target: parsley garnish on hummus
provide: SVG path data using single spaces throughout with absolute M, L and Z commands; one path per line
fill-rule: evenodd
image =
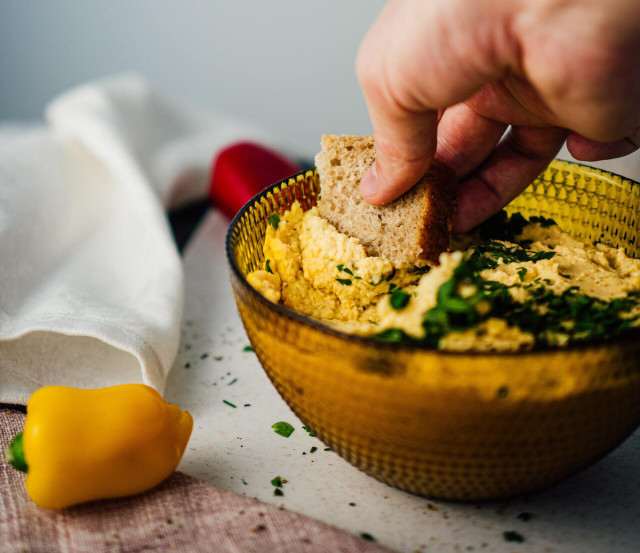
M 280 218 L 278 214 L 274 213 L 268 217 L 268 223 L 276 230 L 277 230 L 280 222 Z
M 393 291 L 390 298 L 390 303 L 393 309 L 397 310 L 401 310 L 408 304 L 410 299 L 410 295 L 403 291 L 398 289 Z
M 315 207 L 305 213 L 295 202 L 291 209 L 271 224 L 264 246 L 265 270 L 252 272 L 247 279 L 264 296 L 344 331 L 375 337 L 383 341 L 417 343 L 436 348 L 457 351 L 507 351 L 565 345 L 584 340 L 616 336 L 634 326 L 640 326 L 640 260 L 628 257 L 623 250 L 573 237 L 562 231 L 553 219 L 541 216 L 526 218 L 517 213 L 508 216 L 504 210 L 458 241 L 460 246 L 442 254 L 439 266 L 420 268 L 398 268 L 383 258 L 370 256 L 358 241 L 343 234 L 319 215 Z

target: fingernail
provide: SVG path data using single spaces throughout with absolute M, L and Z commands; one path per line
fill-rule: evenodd
M 366 171 L 361 180 L 360 187 L 360 191 L 362 196 L 366 198 L 375 196 L 378 190 L 378 184 L 375 161 L 374 164 Z

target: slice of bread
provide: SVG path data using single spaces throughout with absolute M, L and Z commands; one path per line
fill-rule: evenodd
M 375 147 L 373 137 L 322 135 L 321 152 L 314 158 L 320 177 L 321 196 L 318 205 L 320 213 L 342 232 L 359 240 L 369 254 L 387 258 L 398 267 L 437 265 L 440 253 L 449 249 L 451 227 L 457 199 L 455 172 L 445 164 L 435 160 L 422 180 L 401 197 L 383 206 L 373 206 L 364 201 L 360 195 L 359 186 L 362 176 L 375 159 Z

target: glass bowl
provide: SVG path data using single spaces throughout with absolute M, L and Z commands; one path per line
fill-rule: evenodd
M 617 338 L 562 348 L 507 354 L 485 353 L 448 353 L 422 347 L 384 343 L 371 338 L 346 334 L 262 297 L 246 282 L 246 274 L 264 265 L 262 247 L 268 218 L 273 212 L 283 213 L 297 198 L 305 210 L 315 205 L 321 188 L 316 171 L 307 171 L 275 184 L 251 200 L 234 218 L 227 234 L 227 251 L 233 289 L 243 324 L 263 368 L 282 397 L 306 425 L 335 452 L 366 473 L 390 485 L 417 494 L 451 500 L 487 500 L 516 495 L 549 486 L 594 463 L 622 442 L 640 424 L 640 328 Z M 578 164 L 555 160 L 506 210 L 554 218 L 569 233 L 625 248 L 629 255 L 639 257 L 637 240 L 640 205 L 640 184 L 620 176 Z

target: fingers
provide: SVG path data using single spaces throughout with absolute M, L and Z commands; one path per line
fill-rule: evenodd
M 456 173 L 459 180 L 467 176 L 481 164 L 490 154 L 496 146 L 507 128 L 506 124 L 487 118 L 475 112 L 464 102 L 447 109 L 443 115 L 438 126 L 438 141 L 436 157 L 450 166 Z
M 567 139 L 567 147 L 572 156 L 583 161 L 595 161 L 618 158 L 632 153 L 640 148 L 640 126 L 629 136 L 621 140 L 610 142 L 600 142 L 589 139 L 576 133 L 571 133 Z
M 372 205 L 380 205 L 391 201 L 404 193 L 420 180 L 428 169 L 436 149 L 436 141 L 437 113 L 433 111 L 412 114 L 402 113 L 398 110 L 391 110 L 367 101 L 374 129 L 376 152 L 376 163 L 363 176 L 360 187 L 363 198 Z
M 460 183 L 459 192 L 458 207 L 452 230 L 457 233 L 468 231 L 487 218 L 501 209 L 530 184 L 547 166 L 561 147 L 567 135 L 567 130 L 555 127 L 540 128 L 528 127 L 512 127 L 504 139 L 486 161 L 473 175 Z
M 425 2 L 421 0 L 395 0 L 387 4 L 365 38 L 358 53 L 357 72 L 372 122 L 376 144 L 376 163 L 362 178 L 361 192 L 365 200 L 375 205 L 386 203 L 396 198 L 420 180 L 428 168 L 437 148 L 436 135 L 438 111 L 466 99 L 483 85 L 500 77 L 517 57 L 515 45 L 511 42 L 505 25 L 495 23 L 507 19 L 502 3 L 491 3 L 492 9 L 503 11 L 487 14 L 488 8 L 471 3 L 465 7 L 460 3 Z

